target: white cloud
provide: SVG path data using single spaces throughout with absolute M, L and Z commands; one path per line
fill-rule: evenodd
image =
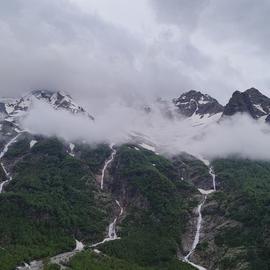
M 65 111 L 56 111 L 47 104 L 36 102 L 29 114 L 23 121 L 23 127 L 34 133 L 49 136 L 57 136 L 68 141 L 84 140 L 88 143 L 125 143 L 130 141 L 130 135 L 138 134 L 143 134 L 145 139 L 150 141 L 157 146 L 157 151 L 165 154 L 172 155 L 185 151 L 196 156 L 202 156 L 212 159 L 218 157 L 227 157 L 231 155 L 236 155 L 244 158 L 259 159 L 270 159 L 270 148 L 269 141 L 270 127 L 261 121 L 256 121 L 245 115 L 237 115 L 230 119 L 224 120 L 218 123 L 215 122 L 208 126 L 192 126 L 190 121 L 176 117 L 172 119 L 165 117 L 159 107 L 153 107 L 151 114 L 146 114 L 141 108 L 133 107 L 128 107 L 122 103 L 113 103 L 108 107 L 104 109 L 103 113 L 97 116 L 94 122 L 85 117 L 75 116 Z

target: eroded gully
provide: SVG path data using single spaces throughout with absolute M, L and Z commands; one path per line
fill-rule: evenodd
M 207 199 L 208 195 L 216 191 L 216 176 L 214 172 L 213 168 L 208 161 L 202 160 L 209 169 L 209 174 L 211 175 L 212 179 L 212 185 L 213 189 L 207 190 L 202 189 L 198 189 L 198 190 L 203 196 L 203 198 L 196 210 L 197 216 L 198 214 L 196 226 L 196 231 L 194 239 L 190 250 L 187 255 L 183 258 L 183 261 L 191 265 L 199 270 L 207 270 L 205 267 L 198 265 L 194 263 L 190 260 L 190 256 L 193 254 L 196 249 L 196 248 L 200 241 L 200 236 L 203 218 L 202 219 L 202 214 L 201 212 L 204 205 Z

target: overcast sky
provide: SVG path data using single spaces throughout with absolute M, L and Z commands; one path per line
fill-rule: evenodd
M 130 100 L 161 96 L 167 98 L 178 96 L 184 91 L 195 89 L 208 93 L 225 103 L 235 89 L 244 90 L 253 85 L 270 96 L 269 48 L 270 44 L 270 0 L 264 0 L 148 0 L 18 0 L 0 0 L 0 95 L 5 96 L 14 96 L 35 88 L 44 88 L 65 90 L 80 99 L 95 101 L 98 105 L 101 100 L 109 101 L 116 98 Z

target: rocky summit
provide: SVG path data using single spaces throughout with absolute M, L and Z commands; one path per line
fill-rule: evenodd
M 177 112 L 186 118 L 192 118 L 197 117 L 198 121 L 201 119 L 211 118 L 213 116 L 217 116 L 217 119 L 222 118 L 226 118 L 231 117 L 237 114 L 246 114 L 254 119 L 264 121 L 268 123 L 270 122 L 270 98 L 261 93 L 260 91 L 255 88 L 251 88 L 243 92 L 237 91 L 234 92 L 226 105 L 222 106 L 216 99 L 212 97 L 207 94 L 204 94 L 198 91 L 192 90 L 184 93 L 178 98 L 173 99 L 173 102 L 176 107 Z
M 203 117 L 206 115 L 211 116 L 215 114 L 221 113 L 223 111 L 223 107 L 222 105 L 218 103 L 218 101 L 207 94 L 203 94 L 198 91 L 192 90 L 183 94 L 178 98 L 174 99 L 173 102 L 178 109 L 179 113 L 187 117 L 191 117 L 193 115 L 200 115 L 198 116 Z
M 245 113 L 249 114 L 252 118 L 257 119 L 261 118 L 262 117 L 266 118 L 269 114 L 270 112 L 270 98 L 264 95 L 258 90 L 254 88 L 250 88 L 244 92 L 235 91 L 230 99 L 228 103 L 225 107 L 223 112 L 223 116 L 231 116 L 237 113 Z

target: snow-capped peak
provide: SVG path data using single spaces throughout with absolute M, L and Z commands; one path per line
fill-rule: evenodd
M 55 92 L 44 90 L 36 90 L 31 93 L 39 100 L 44 100 L 51 104 L 55 109 L 64 109 L 69 111 L 75 114 L 82 114 L 87 116 L 93 120 L 94 118 L 89 114 L 80 106 L 76 103 L 74 101 L 70 95 L 62 91 Z
M 62 91 L 57 91 L 57 92 L 46 90 L 34 90 L 25 95 L 19 99 L 10 100 L 2 103 L 4 107 L 3 108 L 3 112 L 6 116 L 5 119 L 6 121 L 15 122 L 25 115 L 29 110 L 33 104 L 35 99 L 46 102 L 52 106 L 56 110 L 63 109 L 61 110 L 66 110 L 74 114 L 80 114 L 88 117 L 93 120 L 94 118 L 88 113 L 80 106 L 74 102 L 71 96 L 67 94 Z M 1 105 L 0 108 L 1 110 Z
M 223 111 L 223 105 L 219 104 L 217 100 L 211 97 L 210 95 L 202 93 L 198 91 L 192 90 L 185 93 L 180 96 L 180 97 L 173 100 L 178 112 L 183 116 L 187 118 L 192 120 L 193 125 L 197 125 L 206 124 L 213 121 L 217 121 L 220 117 Z

